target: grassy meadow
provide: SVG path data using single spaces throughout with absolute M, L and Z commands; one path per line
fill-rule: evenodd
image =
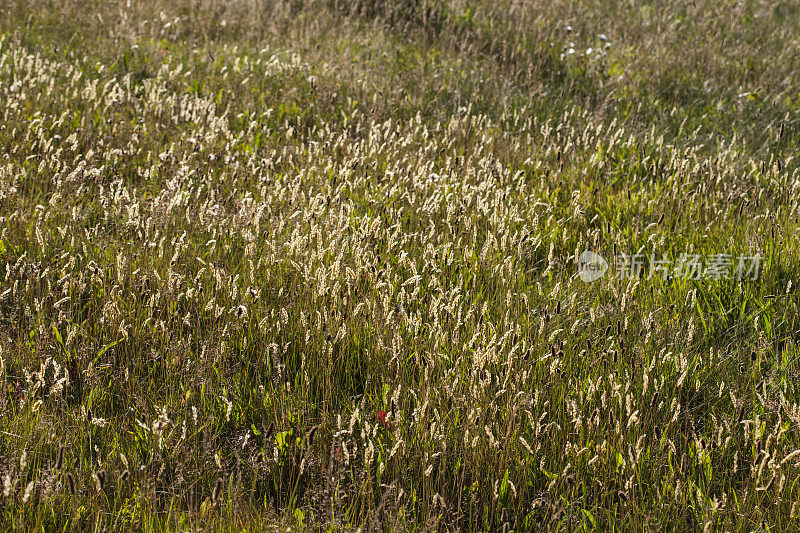
M 0 0 L 0 530 L 12 531 L 529 531 L 788 531 L 800 529 L 800 326 L 798 300 L 800 241 L 800 7 L 794 2 L 491 0 Z M 658 258 L 762 257 L 758 276 L 651 274 Z M 587 249 L 609 260 L 609 272 L 590 284 L 579 278 L 579 256 Z M 643 256 L 641 276 L 618 275 L 626 254 Z

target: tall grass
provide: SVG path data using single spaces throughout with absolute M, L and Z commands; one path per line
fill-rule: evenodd
M 796 7 L 788 3 L 719 3 L 354 1 L 110 2 L 32 0 L 0 2 L 0 476 L 4 530 L 260 530 L 266 527 L 409 530 L 790 530 L 798 526 L 800 448 L 797 331 L 798 224 L 797 95 Z M 682 254 L 763 256 L 758 280 L 607 276 L 588 285 L 577 276 L 579 254 L 589 248 L 618 266 L 623 253 L 676 258 Z

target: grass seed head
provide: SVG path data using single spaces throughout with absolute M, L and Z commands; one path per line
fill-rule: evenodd
M 222 478 L 218 478 L 215 483 L 213 488 L 212 495 L 212 502 L 218 502 L 223 490 L 224 486 L 224 482 Z
M 56 470 L 60 470 L 63 468 L 64 462 L 65 450 L 65 446 L 61 445 L 58 450 L 58 452 L 55 467 Z
M 67 484 L 69 492 L 74 497 L 77 493 L 77 485 L 76 480 L 74 476 L 71 472 L 68 472 L 66 476 Z

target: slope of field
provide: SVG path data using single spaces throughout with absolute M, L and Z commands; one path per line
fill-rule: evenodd
M 298 529 L 519 531 L 536 530 L 791 530 L 800 527 L 800 426 L 798 284 L 800 16 L 792 2 L 369 1 L 4 0 L 0 5 L 0 525 L 3 530 L 260 530 L 272 524 Z M 609 260 L 607 275 L 589 284 L 579 277 L 579 257 L 587 249 Z M 636 253 L 642 273 L 624 270 Z

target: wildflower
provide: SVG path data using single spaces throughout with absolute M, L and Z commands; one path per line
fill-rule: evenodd
M 384 428 L 388 428 L 387 418 L 387 414 L 384 410 L 380 410 L 378 411 L 377 411 L 376 415 L 379 421 Z

